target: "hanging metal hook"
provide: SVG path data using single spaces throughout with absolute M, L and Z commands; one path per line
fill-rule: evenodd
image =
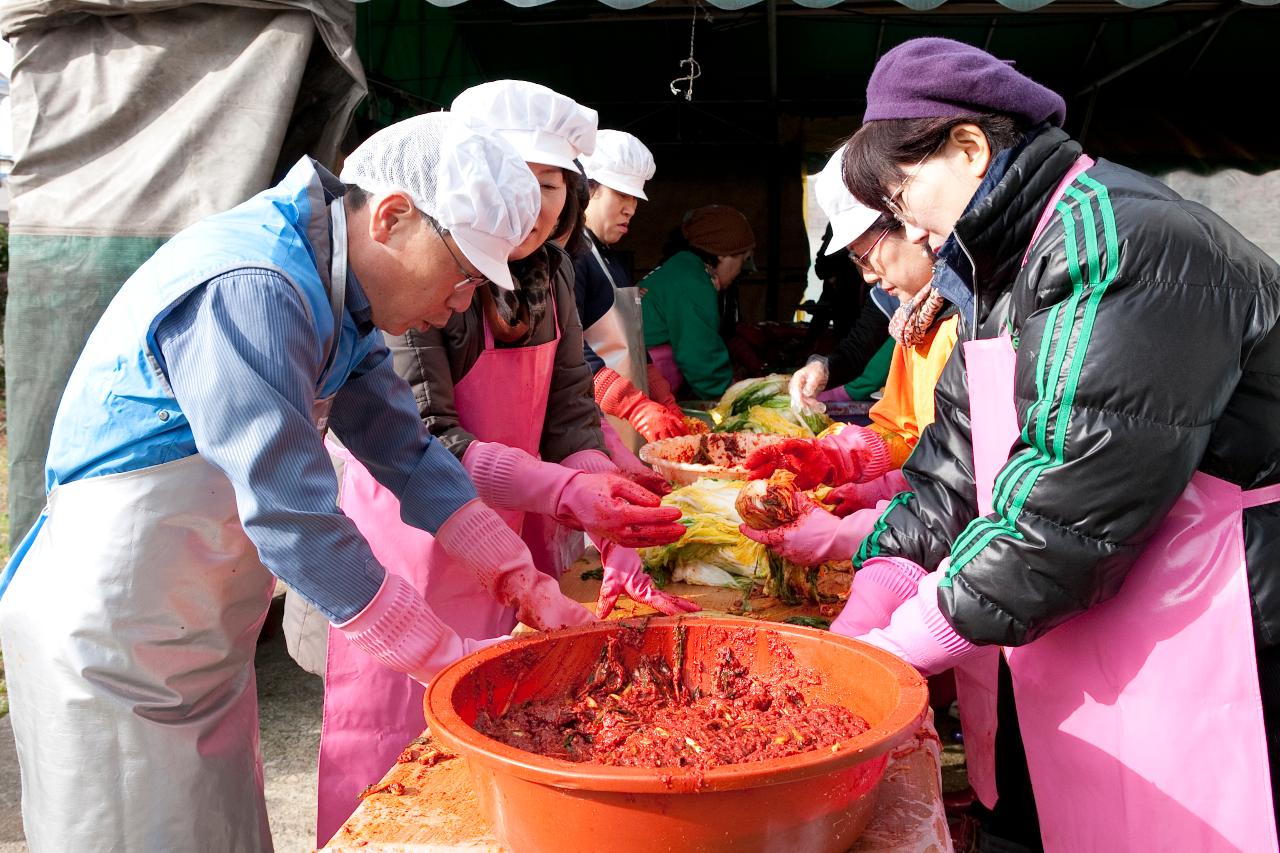
M 701 76 L 700 65 L 694 57 L 695 49 L 696 25 L 701 4 L 698 0 L 694 0 L 690 37 L 690 53 L 688 58 L 680 61 L 679 66 L 687 72 L 682 76 L 678 77 L 670 82 L 670 92 L 677 97 L 683 96 L 686 101 L 691 101 L 693 96 L 693 81 Z M 706 19 L 710 21 L 710 15 L 704 12 Z M 686 88 L 682 89 L 680 84 L 686 84 Z

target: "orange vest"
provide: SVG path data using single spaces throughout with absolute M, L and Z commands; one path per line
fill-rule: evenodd
M 870 409 L 871 429 L 881 435 L 890 449 L 893 467 L 900 467 L 916 444 L 923 429 L 934 420 L 934 389 L 945 364 L 957 342 L 958 315 L 953 315 L 937 325 L 922 343 L 910 348 L 895 343 L 890 369 L 881 399 Z

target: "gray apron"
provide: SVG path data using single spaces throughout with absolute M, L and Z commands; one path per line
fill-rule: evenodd
M 600 318 L 583 331 L 585 341 L 607 366 L 629 380 L 644 393 L 648 395 L 647 362 L 644 338 L 640 291 L 638 287 L 619 287 L 593 240 L 588 234 L 587 240 L 592 256 L 613 287 L 613 306 Z M 647 442 L 626 420 L 605 415 L 629 448 L 636 451 Z
M 233 486 L 224 474 L 198 454 L 161 465 L 61 484 L 49 495 L 45 522 L 0 603 L 0 627 L 18 756 L 23 776 L 22 807 L 26 839 L 33 853 L 48 851 L 271 851 L 272 845 L 263 791 L 254 653 L 275 584 L 240 523 Z M 332 205 L 333 261 L 330 298 L 336 314 L 325 374 L 331 371 L 338 344 L 346 275 L 345 217 L 339 200 Z M 317 421 L 326 420 L 332 397 L 316 404 Z

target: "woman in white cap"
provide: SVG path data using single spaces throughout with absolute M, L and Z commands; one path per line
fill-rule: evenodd
M 450 111 L 456 121 L 510 143 L 538 179 L 542 192 L 541 211 L 532 235 L 511 254 L 517 286 L 509 299 L 490 285 L 481 285 L 474 303 L 439 329 L 413 330 L 389 339 L 397 372 L 411 384 L 423 423 L 467 468 L 481 497 L 529 542 L 545 578 L 559 577 L 553 534 L 562 524 L 587 533 L 600 550 L 605 573 L 598 615 L 606 615 L 621 592 L 671 614 L 697 607 L 654 588 L 632 546 L 668 543 L 683 533 L 678 511 L 659 506 L 659 497 L 619 475 L 604 452 L 572 298 L 572 264 L 551 238 L 578 227 L 576 208 L 565 209 L 576 156 L 593 145 L 596 113 L 545 87 L 522 81 L 495 81 L 462 92 Z M 356 806 L 358 791 L 383 775 L 406 744 L 422 731 L 421 685 L 385 667 L 331 631 L 326 672 L 325 712 L 319 769 L 318 838 L 326 841 Z M 462 637 L 482 640 L 510 633 L 523 614 L 492 599 L 424 534 L 402 524 L 397 499 L 353 459 L 343 457 L 343 509 L 365 533 L 384 562 L 418 588 L 440 616 Z
M 49 505 L 8 566 L 0 624 L 22 780 L 25 834 L 31 850 L 271 850 L 263 792 L 253 657 L 277 575 L 310 600 L 351 644 L 408 680 L 427 680 L 444 665 L 487 641 L 465 639 L 438 618 L 415 589 L 385 568 L 337 504 L 333 471 L 320 436 L 329 427 L 399 497 L 406 522 L 432 532 L 464 573 L 544 626 L 580 623 L 592 618 L 537 571 L 519 539 L 477 496 L 462 467 L 420 424 L 408 386 L 394 374 L 381 332 L 444 325 L 486 278 L 511 287 L 504 259 L 534 225 L 537 185 L 508 145 L 420 116 L 383 130 L 354 159 L 364 167 L 345 185 L 308 157 L 299 161 L 279 184 L 176 235 L 123 284 L 94 330 L 68 382 L 54 423 L 47 466 Z
M 599 130 L 595 150 L 581 159 L 591 195 L 585 212 L 587 249 L 575 257 L 575 291 L 585 339 L 584 356 L 593 373 L 596 399 L 606 417 L 606 439 L 612 442 L 618 438 L 633 451 L 645 442 L 688 433 L 683 414 L 664 378 L 649 361 L 645 348 L 640 293 L 610 248 L 627 233 L 640 200 L 647 200 L 643 185 L 654 176 L 656 166 L 651 153 L 637 137 L 619 130 Z M 613 459 L 621 465 L 635 465 L 634 456 L 615 445 Z
M 797 474 L 797 484 L 805 490 L 824 483 L 837 486 L 830 497 L 837 505 L 833 515 L 808 500 L 794 523 L 761 532 L 744 526 L 743 533 L 796 563 L 814 565 L 831 560 L 849 560 L 880 514 L 872 507 L 909 488 L 899 470 L 927 425 L 934 420 L 934 387 L 957 341 L 958 310 L 932 289 L 933 253 L 907 239 L 900 223 L 858 202 L 842 183 L 842 148 L 835 153 L 815 181 L 816 200 L 832 221 L 832 248 L 849 247 L 850 258 L 866 282 L 893 299 L 899 306 L 889 323 L 895 349 L 883 397 L 869 410 L 869 427 L 849 425 L 822 439 L 790 439 L 756 453 L 746 460 L 753 477 L 769 476 L 777 467 L 787 467 Z

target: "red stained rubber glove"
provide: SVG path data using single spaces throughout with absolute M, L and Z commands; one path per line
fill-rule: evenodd
M 658 495 L 665 495 L 671 493 L 671 486 L 666 479 L 648 467 L 628 448 L 612 425 L 602 418 L 601 427 L 607 452 L 618 473 Z
M 838 432 L 820 439 L 789 439 L 759 448 L 748 457 L 745 463 L 752 479 L 766 478 L 780 468 L 796 473 L 796 487 L 806 491 L 822 484 L 836 486 L 851 482 L 863 483 L 878 478 L 888 470 L 890 462 L 889 448 L 877 433 L 864 427 L 850 425 Z
M 649 396 L 652 400 L 666 407 L 679 410 L 679 406 L 667 380 L 654 363 L 650 362 L 646 365 Z
M 596 374 L 594 382 L 595 399 L 603 412 L 625 420 L 650 442 L 688 434 L 682 417 L 677 417 L 665 406 L 644 395 L 633 383 L 610 368 L 604 368 Z
M 858 510 L 874 507 L 879 501 L 888 500 L 897 494 L 910 489 L 900 469 L 892 469 L 877 479 L 864 483 L 847 483 L 832 490 L 824 501 L 835 505 L 832 511 L 836 516 L 845 517 Z
M 553 516 L 560 523 L 630 547 L 643 547 L 668 544 L 683 535 L 684 527 L 676 522 L 681 513 L 677 508 L 660 506 L 660 496 L 616 474 L 588 472 L 541 461 L 519 449 L 492 442 L 471 441 L 462 460 L 482 500 L 491 506 Z
M 793 499 L 798 515 L 794 521 L 773 529 L 757 530 L 744 524 L 739 527 L 743 535 L 766 546 L 775 553 L 796 564 L 812 566 L 833 560 L 849 560 L 874 525 L 880 513 L 874 509 L 863 510 L 847 518 L 840 518 L 828 512 L 802 492 L 797 491 Z
M 583 472 L 569 481 L 561 493 L 555 516 L 560 523 L 578 527 L 593 536 L 630 548 L 647 547 L 669 544 L 682 536 L 686 530 L 678 521 L 682 513 L 677 507 L 662 506 L 660 496 L 629 480 L 614 474 L 597 474 Z
M 625 592 L 632 600 L 649 606 L 666 615 L 679 615 L 700 610 L 698 605 L 686 599 L 659 590 L 645 571 L 638 553 L 633 549 L 620 547 L 604 541 L 599 547 L 603 569 L 603 581 L 598 599 L 596 614 L 599 619 L 605 619 L 613 609 L 620 594 Z

